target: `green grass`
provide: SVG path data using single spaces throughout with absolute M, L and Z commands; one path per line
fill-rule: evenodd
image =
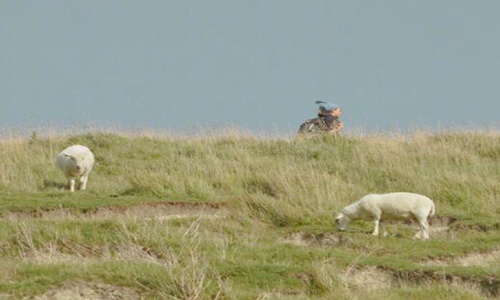
M 7 139 L 0 141 L 0 269 L 0 298 L 29 298 L 56 289 L 65 283 L 83 281 L 130 288 L 146 299 L 423 299 L 484 299 L 498 292 L 500 269 L 499 257 L 487 258 L 500 250 L 500 135 L 496 132 L 471 132 L 413 133 L 406 136 L 388 135 L 321 137 L 310 139 L 270 139 L 234 134 L 200 137 L 182 137 L 118 134 L 104 132 L 71 136 L 32 137 L 25 139 Z M 399 223 L 388 225 L 392 236 L 386 238 L 370 236 L 371 222 L 354 222 L 347 233 L 338 233 L 333 226 L 333 214 L 366 194 L 405 191 L 425 194 L 436 202 L 438 216 L 454 218 L 454 222 L 439 231 L 431 232 L 431 241 L 412 241 L 416 227 Z M 89 178 L 88 190 L 69 193 L 65 188 L 65 178 L 55 165 L 55 157 L 66 146 L 77 143 L 88 146 L 95 154 L 96 164 Z M 345 243 L 319 244 L 306 239 L 294 241 L 290 237 L 301 233 L 314 237 L 329 235 L 348 238 Z M 465 265 L 458 260 L 472 254 L 485 254 L 484 259 Z M 393 278 L 384 285 L 369 282 L 384 277 Z M 211 210 L 205 210 L 196 203 L 218 204 Z M 369 271 L 376 272 L 359 282 L 355 279 Z M 188 203 L 183 205 L 166 205 L 172 202 Z

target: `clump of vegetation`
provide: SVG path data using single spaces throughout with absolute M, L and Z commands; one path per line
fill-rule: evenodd
M 496 132 L 471 132 L 413 133 L 406 136 L 386 135 L 319 137 L 308 139 L 273 139 L 234 134 L 199 137 L 178 137 L 149 134 L 119 134 L 104 132 L 50 137 L 34 133 L 29 139 L 0 139 L 0 213 L 3 217 L 0 223 L 0 293 L 16 298 L 47 293 L 70 282 L 86 281 L 128 288 L 145 298 L 158 299 L 303 299 L 410 298 L 457 299 L 481 299 L 498 293 L 499 262 L 466 266 L 456 265 L 456 258 L 472 253 L 496 253 L 499 242 L 500 186 L 500 135 Z M 377 238 L 368 235 L 371 224 L 355 221 L 350 232 L 340 234 L 335 231 L 332 218 L 341 208 L 369 193 L 385 193 L 400 191 L 422 193 L 435 201 L 438 217 L 454 222 L 431 226 L 431 242 L 411 241 L 412 224 L 393 224 L 400 236 Z M 86 190 L 70 194 L 65 188 L 65 179 L 55 165 L 55 156 L 70 144 L 84 144 L 94 152 L 96 162 Z M 328 237 L 328 240 L 313 243 L 304 236 Z M 370 286 L 371 277 L 386 278 L 384 282 Z M 427 281 L 418 276 L 431 273 Z M 439 267 L 425 262 L 440 261 Z M 449 275 L 440 277 L 439 271 Z

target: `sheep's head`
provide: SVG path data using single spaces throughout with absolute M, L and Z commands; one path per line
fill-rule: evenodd
M 335 218 L 335 223 L 340 231 L 345 231 L 347 230 L 350 219 L 342 213 L 339 213 Z
M 83 167 L 83 163 L 85 159 L 85 156 L 73 156 L 67 155 L 65 156 L 69 158 L 69 160 L 72 164 L 71 168 L 70 175 L 75 176 L 81 175 Z

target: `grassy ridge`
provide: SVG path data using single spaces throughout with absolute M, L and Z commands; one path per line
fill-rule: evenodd
M 478 282 L 486 278 L 498 280 L 500 271 L 499 263 L 467 266 L 423 266 L 420 262 L 431 259 L 449 260 L 469 253 L 494 251 L 499 245 L 500 183 L 500 135 L 496 132 L 444 132 L 439 134 L 417 133 L 406 136 L 319 137 L 312 139 L 275 140 L 234 134 L 199 138 L 181 138 L 121 135 L 106 133 L 0 141 L 0 213 L 5 216 L 0 223 L 0 265 L 6 270 L 0 278 L 0 293 L 17 297 L 41 294 L 68 281 L 79 279 L 130 287 L 148 299 L 192 299 L 319 298 L 358 299 L 399 298 L 422 299 L 432 293 L 436 299 L 482 299 L 485 291 L 439 283 L 414 286 L 405 282 L 374 290 L 365 290 L 346 279 L 357 271 L 372 267 L 388 271 L 394 276 L 418 271 L 443 272 Z M 332 225 L 332 214 L 365 194 L 405 191 L 425 194 L 436 202 L 438 215 L 457 219 L 446 232 L 431 234 L 431 242 L 425 243 L 411 241 L 414 228 L 404 225 L 392 225 L 399 236 L 382 239 L 367 236 L 371 223 L 355 222 L 348 242 L 329 247 L 289 242 L 288 236 L 305 232 L 312 236 L 336 233 Z M 130 206 L 163 201 L 225 203 L 223 216 L 212 218 L 193 216 L 171 219 L 122 215 L 98 218 L 86 218 L 87 213 L 103 207 Z M 71 194 L 64 189 L 65 179 L 54 163 L 55 157 L 63 148 L 76 143 L 88 146 L 95 154 L 96 164 L 90 176 L 87 191 Z M 57 218 L 37 217 L 38 212 L 47 210 L 64 211 L 69 216 Z

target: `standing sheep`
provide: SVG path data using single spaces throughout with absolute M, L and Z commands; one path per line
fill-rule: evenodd
M 67 178 L 70 191 L 74 193 L 75 187 L 75 179 L 79 177 L 78 189 L 85 190 L 89 174 L 93 166 L 94 162 L 94 156 L 92 152 L 86 146 L 78 145 L 73 145 L 63 150 L 57 157 L 57 164 L 59 168 L 63 171 Z
M 396 219 L 394 220 L 414 219 L 417 221 L 420 228 L 414 237 L 416 239 L 429 239 L 429 226 L 427 218 L 435 214 L 435 205 L 433 201 L 427 197 L 419 194 L 402 192 L 398 193 L 378 194 L 370 194 L 363 197 L 358 201 L 342 209 L 340 213 L 336 216 L 335 221 L 338 225 L 341 231 L 346 231 L 348 224 L 351 220 L 374 220 L 374 230 L 372 234 L 376 236 L 379 234 L 379 225 L 381 220 L 385 220 Z M 388 234 L 384 229 L 384 236 Z

